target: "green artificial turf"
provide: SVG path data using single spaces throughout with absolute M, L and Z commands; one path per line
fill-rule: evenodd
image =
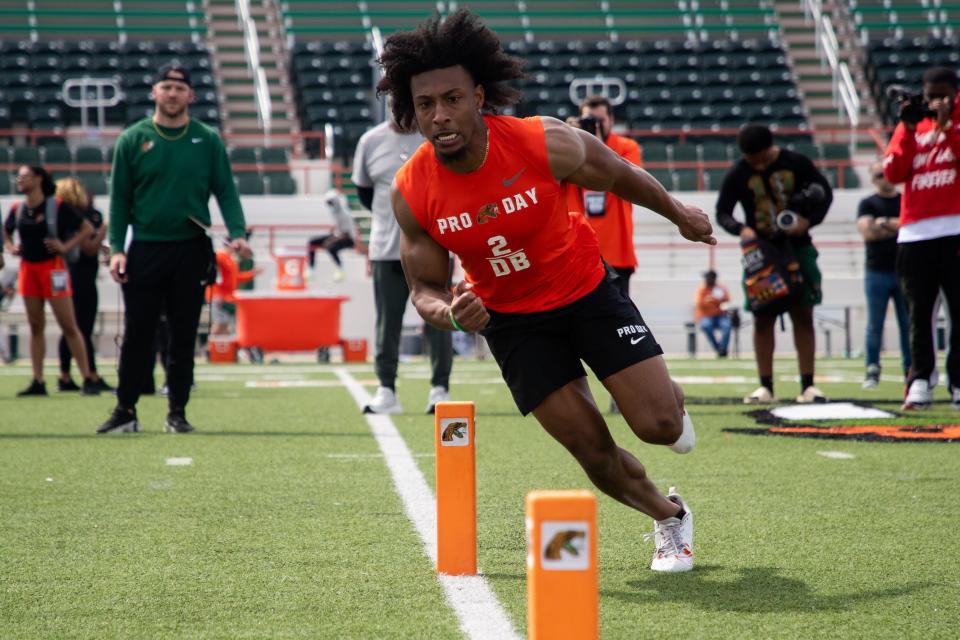
M 25 367 L 0 369 L 0 638 L 262 638 L 458 638 L 459 625 L 398 497 L 379 449 L 351 396 L 341 387 L 247 388 L 245 382 L 334 382 L 332 366 L 199 366 L 198 388 L 187 414 L 200 433 L 186 436 L 161 434 L 164 401 L 147 397 L 139 408 L 144 434 L 94 437 L 113 400 L 55 394 L 51 398 L 14 399 L 29 377 Z M 735 401 L 757 386 L 750 361 L 675 360 L 669 364 L 673 375 L 695 381 L 684 385 L 699 438 L 696 451 L 685 457 L 639 442 L 617 416 L 609 420 L 618 442 L 636 454 L 660 488 L 675 484 L 695 514 L 697 568 L 690 574 L 657 576 L 648 569 L 652 543 L 641 540 L 651 521 L 604 496 L 599 497 L 602 638 L 956 638 L 960 621 L 960 444 L 837 441 L 724 433 L 723 428 L 759 427 Z M 574 460 L 530 418 L 520 418 L 492 363 L 456 362 L 452 398 L 478 402 L 478 525 L 480 566 L 521 635 L 526 626 L 524 495 L 531 489 L 591 487 Z M 424 363 L 403 363 L 398 390 L 407 413 L 393 418 L 430 485 L 434 485 L 433 419 L 422 414 L 430 378 Z M 851 359 L 818 363 L 819 385 L 829 396 L 873 400 L 882 408 L 897 409 L 903 386 L 892 377 L 875 390 L 861 391 L 862 363 Z M 941 385 L 936 407 L 911 423 L 960 424 Z M 777 395 L 787 398 L 797 393 L 794 361 L 778 361 Z M 370 366 L 348 368 L 372 392 L 375 383 Z M 190 466 L 167 466 L 171 457 L 192 457 Z M 705 382 L 699 376 L 732 376 L 725 384 Z M 818 452 L 852 453 L 853 459 L 829 459 Z M 606 407 L 607 395 L 595 384 L 599 405 Z

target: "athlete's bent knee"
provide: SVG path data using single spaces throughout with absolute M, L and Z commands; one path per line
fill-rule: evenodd
M 669 445 L 673 444 L 678 440 L 682 433 L 682 418 L 680 410 L 656 414 L 652 419 L 653 424 L 650 429 L 646 430 L 646 435 L 643 439 L 650 444 Z

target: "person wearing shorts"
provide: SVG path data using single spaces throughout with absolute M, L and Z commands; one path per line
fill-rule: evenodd
M 400 256 L 415 308 L 427 322 L 438 328 L 483 333 L 521 413 L 532 413 L 544 429 L 574 456 L 598 490 L 654 519 L 656 546 L 651 567 L 655 571 L 682 572 L 693 568 L 693 518 L 689 507 L 674 490 L 661 494 L 636 457 L 616 445 L 589 389 L 581 359 L 587 363 L 614 398 L 632 431 L 644 442 L 671 446 L 679 454 L 693 449 L 693 425 L 683 408 L 683 391 L 671 379 L 653 334 L 635 307 L 613 283 L 602 260 L 596 235 L 582 216 L 569 216 L 563 181 L 595 191 L 607 191 L 666 216 L 688 240 L 715 244 L 710 223 L 704 212 L 674 200 L 652 176 L 624 160 L 596 137 L 550 117 L 514 118 L 494 114 L 517 101 L 520 94 L 507 83 L 522 77 L 522 62 L 505 54 L 497 37 L 467 10 L 458 10 L 441 21 L 438 15 L 412 32 L 396 32 L 387 41 L 380 60 L 385 72 L 377 91 L 392 95 L 394 121 L 404 130 L 417 128 L 426 140 L 397 173 L 390 196 L 401 233 Z M 451 290 L 448 284 L 450 251 L 459 257 L 467 278 Z
M 100 389 L 90 370 L 83 338 L 75 317 L 70 279 L 65 257 L 93 233 L 93 228 L 77 211 L 62 201 L 55 199 L 55 186 L 48 172 L 41 167 L 24 165 L 19 168 L 16 179 L 17 190 L 25 199 L 12 205 L 3 228 L 5 250 L 21 259 L 17 289 L 23 298 L 31 333 L 30 350 L 33 377 L 30 386 L 18 393 L 18 397 L 47 395 L 43 372 L 43 361 L 46 349 L 44 304 L 48 301 L 59 326 L 84 379 L 81 392 L 86 395 L 98 395 Z M 55 215 L 55 224 L 49 219 Z M 20 242 L 14 242 L 15 235 Z
M 826 179 L 807 157 L 776 145 L 771 130 L 763 125 L 746 125 L 738 134 L 738 145 L 743 155 L 723 179 L 716 206 L 717 223 L 731 234 L 739 237 L 742 244 L 761 239 L 782 251 L 791 250 L 802 277 L 801 289 L 794 293 L 788 311 L 791 321 L 799 368 L 800 392 L 795 401 L 802 404 L 827 402 L 824 393 L 814 385 L 815 361 L 814 307 L 822 302 L 821 273 L 817 264 L 818 253 L 808 230 L 822 222 L 832 202 L 832 190 Z M 775 324 L 780 311 L 756 310 L 754 314 L 754 345 L 760 386 L 743 400 L 745 404 L 769 404 L 775 402 L 773 375 L 775 339 Z M 794 211 L 795 225 L 781 229 L 782 214 L 787 210 Z M 745 213 L 743 222 L 736 220 L 732 215 L 738 202 Z M 815 197 L 805 195 L 814 192 L 822 194 Z M 744 308 L 750 311 L 749 300 Z

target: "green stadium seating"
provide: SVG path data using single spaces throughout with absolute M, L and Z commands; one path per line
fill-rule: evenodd
M 267 179 L 270 195 L 292 195 L 297 192 L 296 181 L 288 174 L 268 174 Z
M 238 191 L 241 195 L 264 195 L 264 182 L 259 173 L 254 173 L 240 172 L 234 175 Z
M 28 165 L 35 166 L 41 164 L 41 159 L 39 149 L 35 147 L 28 147 L 18 146 L 13 149 L 12 163 L 19 165 Z

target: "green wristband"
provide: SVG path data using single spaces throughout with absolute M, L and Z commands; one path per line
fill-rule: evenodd
M 464 332 L 466 331 L 457 321 L 454 316 L 453 311 L 451 306 L 448 312 L 448 316 L 453 326 L 456 331 Z

